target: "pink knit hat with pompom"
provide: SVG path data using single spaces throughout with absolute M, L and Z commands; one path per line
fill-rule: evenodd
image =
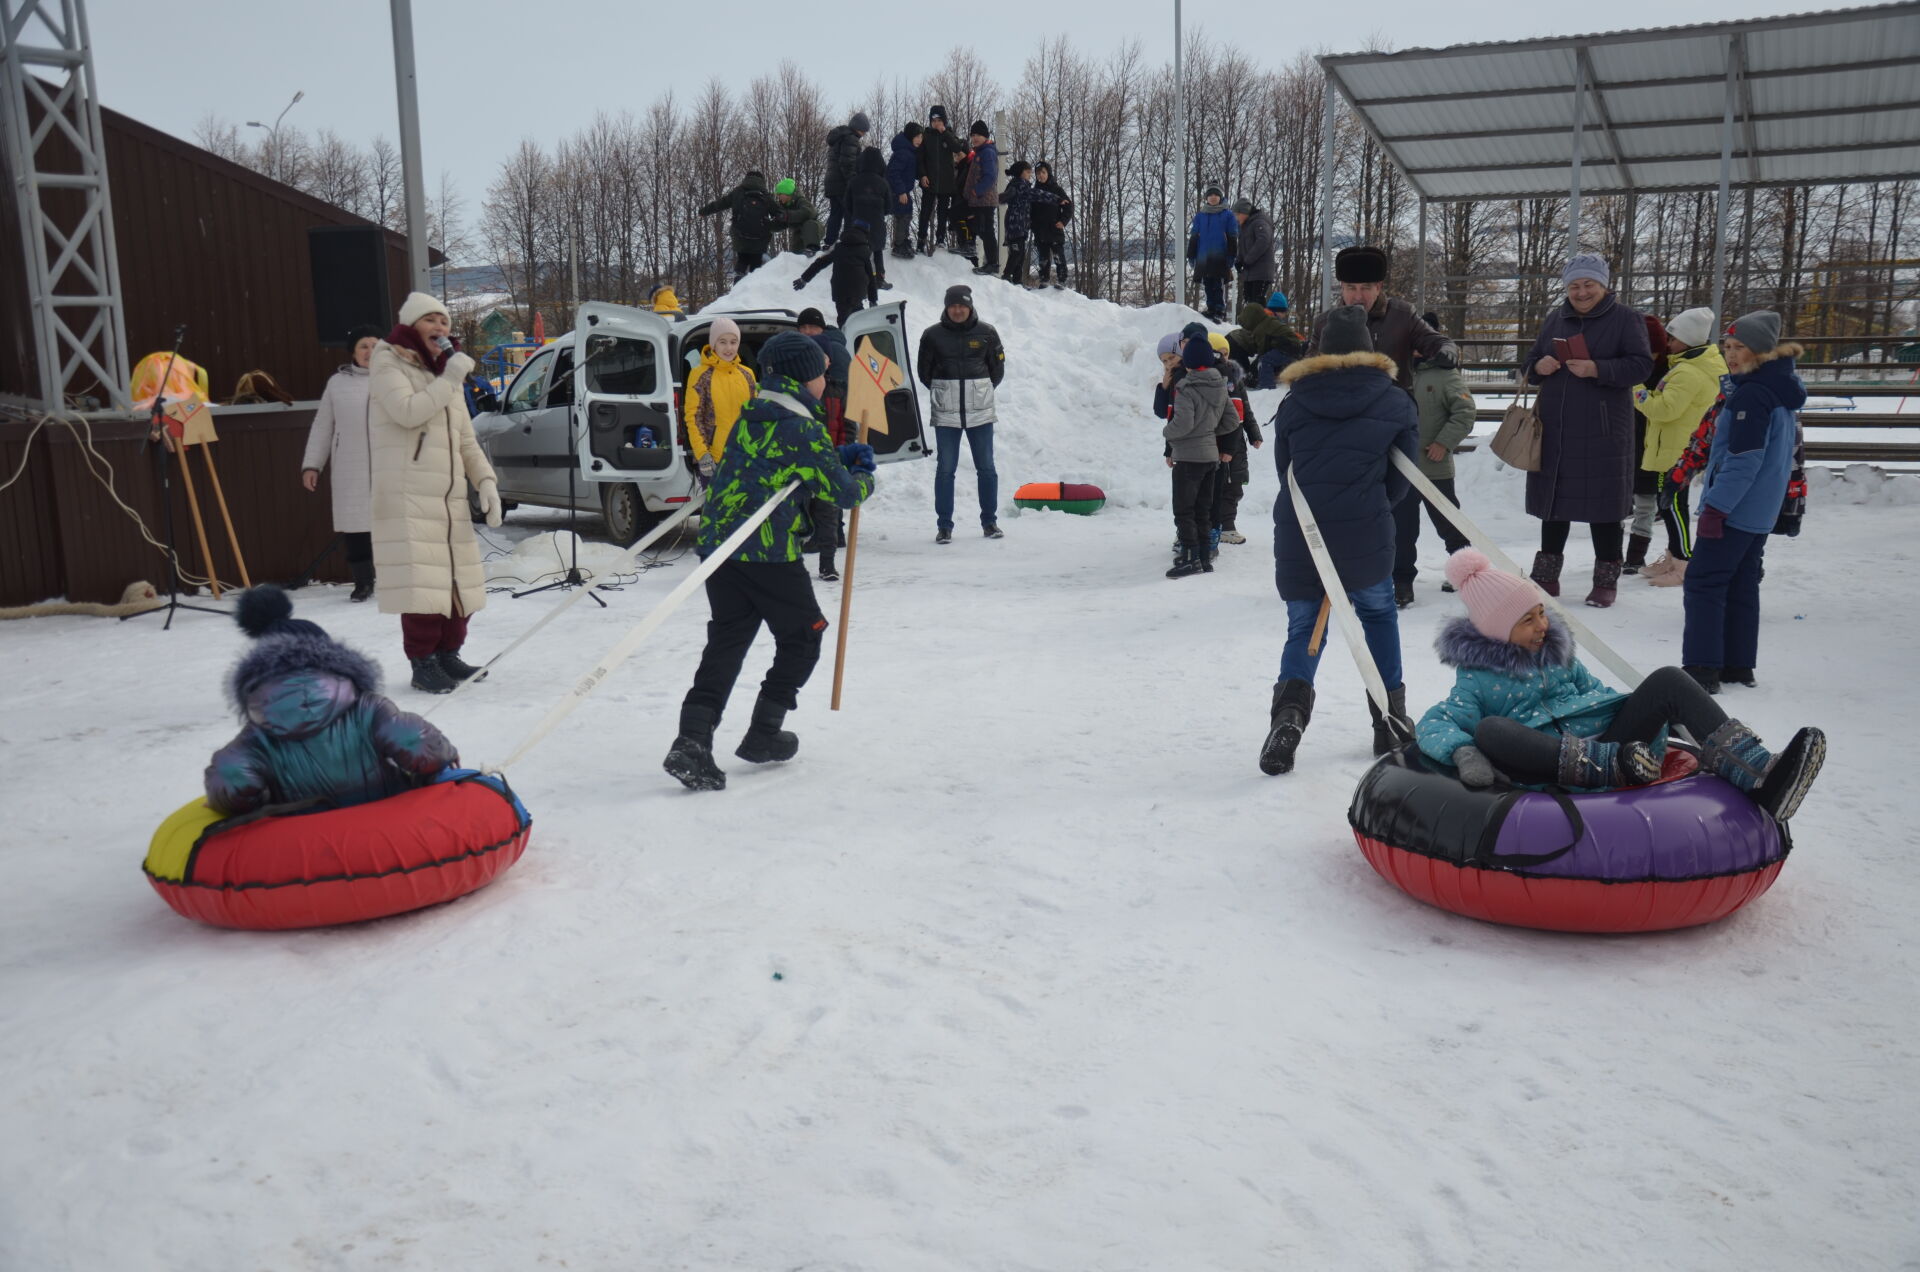
M 1445 567 L 1446 578 L 1452 583 L 1466 605 L 1470 619 L 1479 632 L 1490 639 L 1507 641 L 1515 624 L 1543 599 L 1538 587 L 1529 580 L 1496 569 L 1482 552 L 1469 547 L 1452 554 Z

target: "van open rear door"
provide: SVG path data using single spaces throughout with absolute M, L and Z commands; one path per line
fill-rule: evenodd
M 848 440 L 855 438 L 857 424 L 863 417 L 868 426 L 867 442 L 874 448 L 876 460 L 883 463 L 928 457 L 928 451 L 904 321 L 905 301 L 897 301 L 862 310 L 849 316 L 843 328 L 852 354 L 847 400 Z
M 575 324 L 575 448 L 583 478 L 605 482 L 627 473 L 639 478 L 681 467 L 673 419 L 674 380 L 669 363 L 671 326 L 662 316 L 630 307 L 596 302 L 579 306 Z

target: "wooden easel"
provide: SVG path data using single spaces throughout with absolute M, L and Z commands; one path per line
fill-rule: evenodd
M 221 591 L 198 496 L 191 474 L 190 448 L 197 445 L 202 453 L 227 537 L 243 587 L 251 587 L 251 582 L 211 449 L 211 443 L 217 440 L 209 408 L 204 402 L 176 401 L 167 405 L 164 412 L 166 418 L 161 431 L 167 453 L 178 457 L 181 477 L 186 490 L 196 539 L 206 567 L 210 588 L 215 599 L 220 599 Z

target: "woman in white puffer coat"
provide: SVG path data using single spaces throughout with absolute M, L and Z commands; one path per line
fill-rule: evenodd
M 351 334 L 352 359 L 330 378 L 320 399 L 302 462 L 302 484 L 309 493 L 316 491 L 322 471 L 331 468 L 331 506 L 333 529 L 344 538 L 346 557 L 354 585 L 349 600 L 362 603 L 373 595 L 375 580 L 370 529 L 371 511 L 371 450 L 369 428 L 369 360 L 380 337 L 377 328 L 359 327 Z
M 459 659 L 471 615 L 485 605 L 484 576 L 468 510 L 469 483 L 489 526 L 499 526 L 502 510 L 495 475 L 474 434 L 461 386 L 475 363 L 446 339 L 451 325 L 445 306 L 437 299 L 417 291 L 406 298 L 397 324 L 370 356 L 370 425 L 373 478 L 372 533 L 381 612 L 401 614 L 403 642 L 413 670 L 414 688 L 444 694 L 479 670 Z

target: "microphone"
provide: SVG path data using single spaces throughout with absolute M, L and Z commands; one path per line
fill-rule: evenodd
M 447 335 L 442 335 L 436 338 L 435 342 L 438 349 L 443 352 L 449 352 L 453 350 L 454 346 L 452 341 Z

